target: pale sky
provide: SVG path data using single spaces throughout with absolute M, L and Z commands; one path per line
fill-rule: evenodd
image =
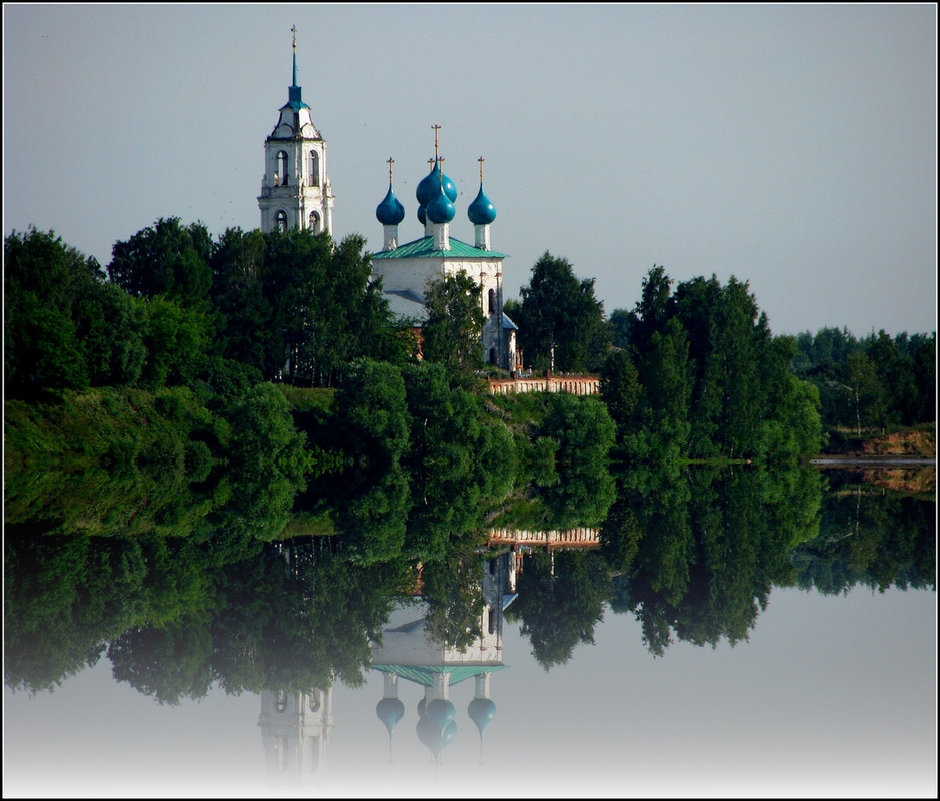
M 543 251 L 569 260 L 580 278 L 592 278 L 606 312 L 634 307 L 649 268 L 661 264 L 676 283 L 700 276 L 746 280 L 776 334 L 845 326 L 859 337 L 883 328 L 890 334 L 935 331 L 937 302 L 937 14 L 933 5 L 358 4 L 57 5 L 3 4 L 3 235 L 35 225 L 107 265 L 113 244 L 168 216 L 203 222 L 215 237 L 230 227 L 258 228 L 264 140 L 271 133 L 291 80 L 291 25 L 297 25 L 298 82 L 328 148 L 327 164 L 335 198 L 334 235 L 363 234 L 371 251 L 382 249 L 382 230 L 374 211 L 388 188 L 387 158 L 395 158 L 394 190 L 407 209 L 399 241 L 420 237 L 414 192 L 434 152 L 433 124 L 439 124 L 444 170 L 461 191 L 450 235 L 474 242 L 466 210 L 479 188 L 479 156 L 485 159 L 484 186 L 498 213 L 491 232 L 493 249 L 509 254 L 504 266 L 506 297 L 517 297 Z

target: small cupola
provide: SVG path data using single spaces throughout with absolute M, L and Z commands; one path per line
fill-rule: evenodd
M 396 249 L 398 245 L 398 226 L 403 220 L 405 216 L 404 207 L 394 194 L 392 183 L 392 167 L 394 160 L 391 156 L 388 160 L 389 168 L 389 187 L 385 197 L 376 208 L 376 217 L 383 226 L 384 234 L 384 243 L 383 250 L 387 251 Z
M 496 207 L 484 192 L 483 183 L 483 156 L 478 159 L 480 166 L 480 186 L 477 196 L 468 208 L 468 217 L 474 225 L 475 235 L 475 246 L 482 249 L 490 250 L 490 242 L 489 227 L 496 218 Z

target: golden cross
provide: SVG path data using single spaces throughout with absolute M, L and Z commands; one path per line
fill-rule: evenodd
M 480 164 L 480 179 L 482 185 L 483 177 L 483 165 L 484 159 L 481 155 L 478 160 Z
M 391 156 L 387 161 L 389 165 L 389 181 L 391 185 L 392 179 L 392 166 L 394 162 L 394 160 Z
M 431 126 L 435 133 L 435 158 L 438 154 L 438 131 L 442 126 L 438 124 L 434 124 Z

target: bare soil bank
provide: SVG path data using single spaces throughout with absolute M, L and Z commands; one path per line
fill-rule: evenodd
M 864 439 L 844 437 L 834 437 L 828 449 L 811 462 L 820 467 L 854 472 L 860 482 L 889 490 L 921 496 L 936 495 L 936 454 L 935 429 L 912 429 Z

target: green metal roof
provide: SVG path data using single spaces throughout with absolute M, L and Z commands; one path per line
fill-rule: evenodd
M 400 246 L 394 250 L 375 253 L 371 258 L 376 259 L 413 258 L 429 257 L 466 258 L 506 258 L 507 254 L 475 247 L 461 241 L 453 237 L 449 238 L 450 248 L 446 250 L 434 250 L 434 237 L 427 236 Z
M 438 666 L 372 665 L 373 669 L 388 673 L 393 673 L 405 679 L 424 686 L 434 686 L 434 675 L 446 672 L 451 674 L 449 684 L 453 685 L 482 673 L 505 669 L 507 665 L 463 665 L 454 667 Z

